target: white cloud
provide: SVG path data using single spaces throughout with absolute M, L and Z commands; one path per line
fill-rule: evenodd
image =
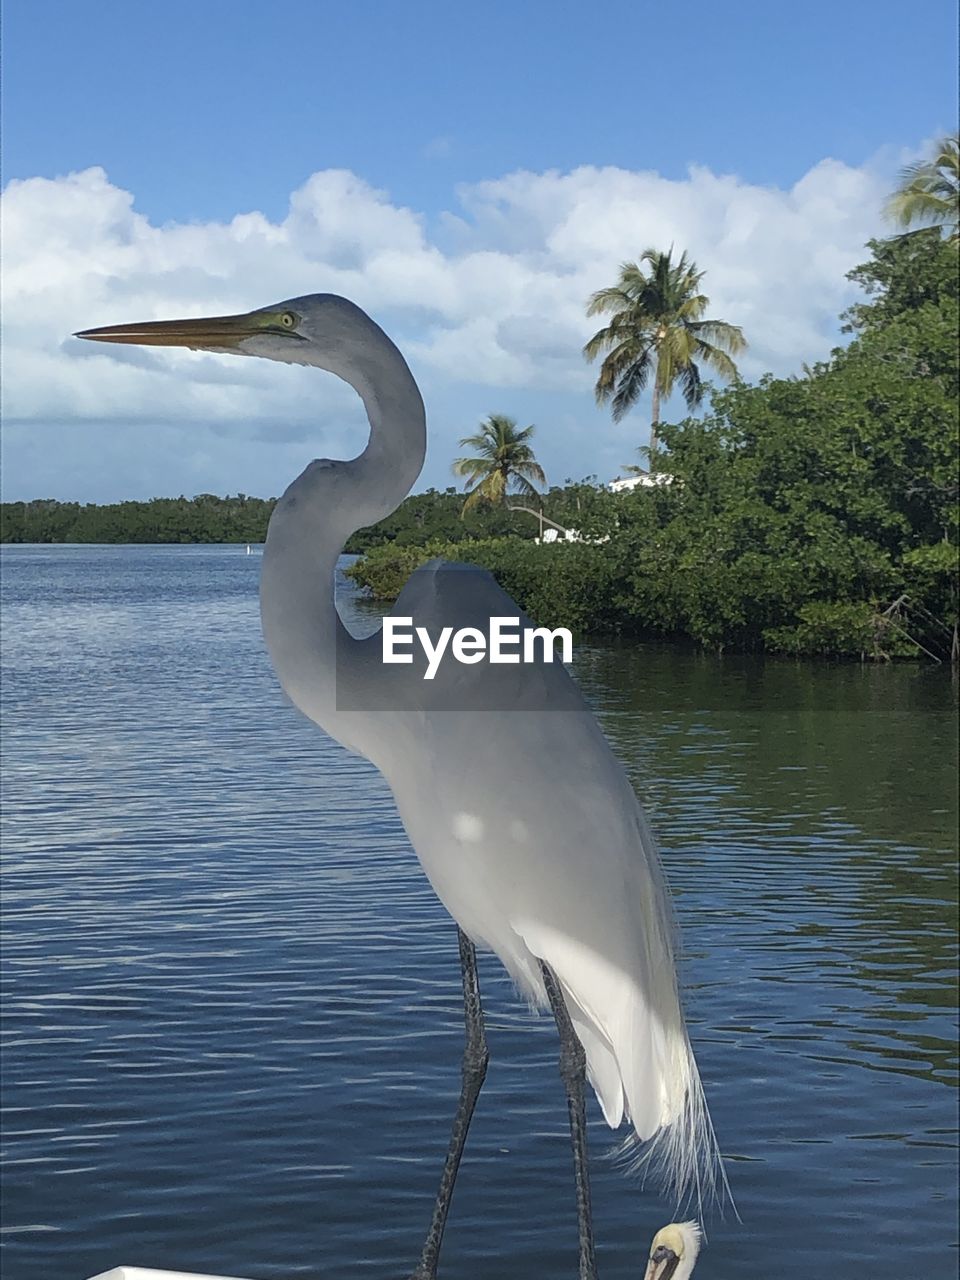
M 240 311 L 314 290 L 344 293 L 378 316 L 409 356 L 431 412 L 431 452 L 424 479 L 445 486 L 456 442 L 488 410 L 539 422 L 537 448 L 551 476 L 615 471 L 630 445 L 647 437 L 643 407 L 617 429 L 591 402 L 592 372 L 579 353 L 595 324 L 583 314 L 589 292 L 614 279 L 618 264 L 650 245 L 683 247 L 704 270 L 711 314 L 742 325 L 752 346 L 740 366 L 749 379 L 769 369 L 785 375 L 826 354 L 837 340 L 836 317 L 854 295 L 844 273 L 865 257 L 864 241 L 883 231 L 878 210 L 891 176 L 825 159 L 787 190 L 759 187 L 694 166 L 683 181 L 613 168 L 582 167 L 572 172 L 516 173 L 458 190 L 459 208 L 432 224 L 348 171 L 319 171 L 291 196 L 288 215 L 276 224 L 257 212 L 240 213 L 227 223 L 153 225 L 99 167 L 61 178 L 13 181 L 3 196 L 6 462 L 5 494 L 98 497 L 143 495 L 143 473 L 151 479 L 147 492 L 241 489 L 277 492 L 311 451 L 354 452 L 363 439 L 362 410 L 346 388 L 309 370 L 227 357 L 87 346 L 67 336 L 76 329 L 109 322 Z M 143 466 L 134 466 L 130 431 L 138 431 Z M 187 436 L 191 447 L 169 451 Z

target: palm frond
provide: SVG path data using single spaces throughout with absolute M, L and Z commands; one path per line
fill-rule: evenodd
M 688 408 L 694 409 L 701 403 L 704 390 L 697 365 L 692 360 L 679 370 L 678 379 L 683 396 Z
M 741 328 L 720 320 L 710 320 L 706 321 L 695 321 L 688 326 L 699 341 L 726 349 L 731 355 L 738 355 L 745 351 L 748 345 Z
M 610 354 L 602 364 L 595 388 L 595 395 L 598 403 L 603 404 L 618 393 L 620 384 L 626 376 L 631 375 L 637 387 L 637 394 L 644 389 L 655 365 L 652 344 L 645 345 L 642 349 L 637 349 L 632 343 L 626 343 Z
M 540 464 L 533 460 L 514 466 L 514 475 L 518 481 L 531 486 L 534 481 L 542 487 L 546 486 L 546 479 L 545 474 Z
M 466 458 L 457 458 L 452 465 L 453 474 L 466 478 L 470 482 L 486 474 L 489 468 L 487 463 L 476 459 Z
M 630 305 L 630 296 L 619 286 L 600 290 L 591 295 L 587 308 L 587 315 L 592 316 L 610 311 L 615 312 L 621 310 Z
M 488 434 L 482 434 L 478 433 L 471 436 L 467 436 L 460 439 L 459 443 L 461 447 L 476 449 L 482 451 L 488 451 L 495 443 Z
M 645 366 L 637 365 L 631 366 L 620 379 L 612 399 L 612 415 L 615 422 L 619 422 L 638 400 L 646 385 L 652 365 L 652 359 Z
M 619 347 L 632 342 L 640 346 L 645 338 L 652 333 L 652 323 L 647 319 L 639 316 L 634 322 L 632 315 L 624 314 L 599 331 L 584 345 L 583 354 L 587 360 L 591 361 L 608 349 Z
M 539 491 L 534 484 L 522 476 L 516 475 L 512 478 L 512 487 L 515 493 L 532 498 L 541 496 Z
M 729 355 L 718 348 L 702 341 L 697 343 L 696 351 L 699 359 L 725 381 L 736 381 L 739 375 L 737 366 Z
M 465 517 L 466 514 L 484 500 L 485 496 L 479 487 L 468 492 L 461 510 L 461 518 Z
M 884 207 L 886 216 L 905 229 L 915 223 L 941 225 L 949 230 L 954 239 L 960 234 L 960 137 L 950 134 L 939 141 L 931 158 L 911 164 L 900 171 L 897 188 L 888 199 Z

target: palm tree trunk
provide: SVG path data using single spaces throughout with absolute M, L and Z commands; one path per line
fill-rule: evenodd
M 658 445 L 658 434 L 657 430 L 660 418 L 660 389 L 658 383 L 655 379 L 652 396 L 652 417 L 649 448 L 650 460 L 652 470 Z

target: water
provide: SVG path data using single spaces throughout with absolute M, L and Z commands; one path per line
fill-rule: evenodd
M 331 743 L 283 702 L 263 650 L 257 615 L 258 558 L 238 548 L 4 547 L 5 862 L 5 1280 L 78 1280 L 120 1263 L 275 1279 L 299 1276 L 403 1280 L 419 1254 L 456 1096 L 462 1031 L 455 935 L 419 870 L 379 775 Z M 956 1266 L 956 1153 L 954 696 L 948 672 L 927 669 L 806 666 L 610 645 L 580 654 L 579 675 L 648 806 L 663 847 L 685 939 L 683 970 L 694 1041 L 743 1223 L 715 1220 L 696 1276 L 739 1279 L 830 1275 L 954 1277 Z M 575 1209 L 553 1029 L 516 1002 L 494 959 L 481 958 L 492 1059 L 451 1215 L 441 1272 L 446 1280 L 575 1277 Z M 648 1239 L 674 1210 L 602 1157 L 612 1141 L 591 1098 L 596 1222 L 602 1280 L 640 1280 Z M 343 582 L 342 606 L 357 624 L 372 625 Z

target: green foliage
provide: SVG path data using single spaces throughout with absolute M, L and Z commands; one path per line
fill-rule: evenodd
M 203 493 L 193 498 L 156 498 L 147 502 L 127 502 L 103 505 L 60 502 L 52 499 L 5 503 L 0 510 L 0 539 L 5 542 L 24 543 L 72 542 L 77 543 L 180 543 L 263 542 L 275 499 L 254 499 L 243 494 L 225 498 Z
M 184 497 L 102 505 L 61 502 L 51 499 L 4 503 L 0 509 L 0 534 L 4 542 L 171 543 L 263 542 L 275 501 L 242 496 L 222 498 L 207 494 L 188 499 Z M 447 544 L 512 535 L 529 540 L 538 533 L 537 510 L 565 528 L 576 528 L 590 534 L 603 520 L 600 513 L 608 507 L 613 497 L 594 481 L 586 480 L 554 488 L 533 500 L 510 497 L 508 506 L 481 504 L 461 518 L 464 497 L 452 486 L 442 491 L 431 489 L 410 496 L 388 517 L 373 528 L 362 528 L 351 536 L 344 550 L 355 555 L 386 543 L 419 548 L 437 542 Z M 528 510 L 513 510 L 513 502 L 522 503 Z
M 926 653 L 947 659 L 957 621 L 958 459 L 957 275 L 955 251 L 936 234 L 923 233 L 874 245 L 874 259 L 853 274 L 872 291 L 854 313 L 856 338 L 800 379 L 764 378 L 758 386 L 736 385 L 714 395 L 709 416 L 663 427 L 664 469 L 674 482 L 613 495 L 584 484 L 550 494 L 558 522 L 604 542 L 539 547 L 518 539 L 460 543 L 439 553 L 484 563 L 536 621 L 583 631 L 679 636 L 713 648 L 764 649 L 789 653 L 882 658 Z
M 396 599 L 413 570 L 433 557 L 468 562 L 488 569 L 502 586 L 537 623 L 568 627 L 577 634 L 592 634 L 615 631 L 621 618 L 614 604 L 618 576 L 616 562 L 604 547 L 590 544 L 551 544 L 541 545 L 511 537 L 465 541 L 454 544 L 433 543 L 421 548 L 382 545 L 373 549 L 347 569 L 345 573 L 378 600 L 389 601 Z
M 348 553 L 359 554 L 386 543 L 421 547 L 439 541 L 448 544 L 514 535 L 531 540 L 539 531 L 538 512 L 542 508 L 544 516 L 565 528 L 575 528 L 591 534 L 601 519 L 599 513 L 612 499 L 612 495 L 593 481 L 585 480 L 553 488 L 547 493 L 531 499 L 521 496 L 509 496 L 506 504 L 482 503 L 463 511 L 463 496 L 452 487 L 442 491 L 432 489 L 408 497 L 395 512 L 373 527 L 359 530 L 348 540 L 345 549 Z
M 439 541 L 431 541 L 420 545 L 391 542 L 383 543 L 373 547 L 344 571 L 346 576 L 354 581 L 374 598 L 383 601 L 392 601 L 396 599 L 409 577 L 420 565 L 437 556 L 452 559 L 456 558 L 456 545 Z
M 937 228 L 924 228 L 906 236 L 868 242 L 871 259 L 848 273 L 847 278 L 860 286 L 867 296 L 866 300 L 851 306 L 843 316 L 846 332 L 876 331 L 909 313 L 931 306 L 940 308 L 956 297 L 956 279 L 958 263 L 958 245 L 943 240 Z
M 531 518 L 522 514 L 513 515 L 503 507 L 483 503 L 462 516 L 463 496 L 452 486 L 442 491 L 431 488 L 422 493 L 411 495 L 390 515 L 373 527 L 361 528 L 348 539 L 345 549 L 348 553 L 357 554 L 387 543 L 420 547 L 438 540 L 449 543 L 480 537 L 530 532 Z
M 864 602 L 835 603 L 816 601 L 800 607 L 796 625 L 768 629 L 763 635 L 769 649 L 798 656 L 843 656 L 875 659 L 896 656 L 918 656 L 917 646 L 904 639 L 903 633 L 891 619 Z

